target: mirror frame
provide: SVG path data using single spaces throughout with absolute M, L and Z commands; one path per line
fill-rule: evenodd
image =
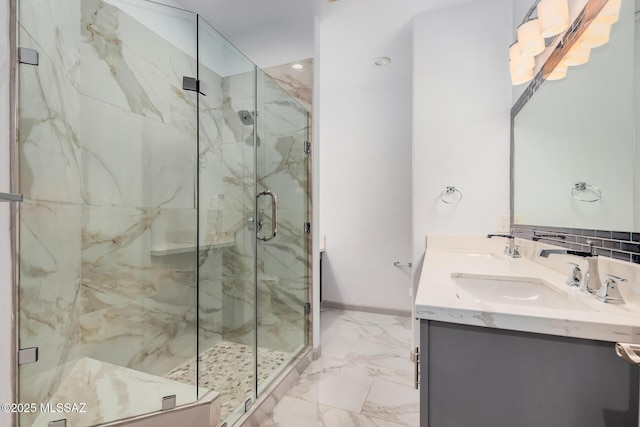
M 540 241 L 574 250 L 585 251 L 590 251 L 593 255 L 604 256 L 632 263 L 640 263 L 640 232 L 571 228 L 522 224 L 514 224 L 514 180 L 515 150 L 514 127 L 515 117 L 529 100 L 538 90 L 548 76 L 559 63 L 606 4 L 608 0 L 589 0 L 583 9 L 566 32 L 553 40 L 550 46 L 555 44 L 553 50 L 539 71 L 513 106 L 511 110 L 510 125 L 510 216 L 511 232 L 514 236 L 529 240 Z

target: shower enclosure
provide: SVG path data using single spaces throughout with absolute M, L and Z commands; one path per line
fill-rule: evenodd
M 18 401 L 39 403 L 86 402 L 85 412 L 20 414 L 20 427 L 42 426 L 65 417 L 68 426 L 95 425 L 194 402 L 212 389 L 221 394 L 222 418 L 230 427 L 280 372 L 309 343 L 310 207 L 308 112 L 197 15 L 187 11 L 142 0 L 18 0 L 18 142 L 19 188 L 25 199 L 19 208 L 18 365 Z

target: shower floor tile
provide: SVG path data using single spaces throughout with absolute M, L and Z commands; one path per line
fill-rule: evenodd
M 227 341 L 222 341 L 200 354 L 200 380 L 199 387 L 212 389 L 220 393 L 221 407 L 221 419 L 224 420 L 250 397 L 253 396 L 253 390 L 255 385 L 254 372 L 254 356 L 252 347 Z M 260 383 L 265 380 L 289 358 L 289 353 L 263 348 L 258 348 L 258 379 Z M 167 373 L 165 377 L 172 380 L 194 385 L 196 365 L 195 358 Z

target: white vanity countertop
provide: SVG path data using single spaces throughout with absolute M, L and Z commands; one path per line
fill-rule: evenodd
M 601 278 L 608 273 L 627 278 L 619 287 L 626 304 L 607 304 L 599 302 L 594 295 L 586 295 L 565 284 L 571 270 L 567 262 L 577 262 L 587 267 L 584 259 L 568 255 L 551 255 L 548 260 L 535 256 L 538 249 L 552 246 L 517 239 L 524 257 L 515 259 L 501 255 L 506 239 L 498 238 L 489 239 L 480 236 L 466 237 L 428 236 L 427 249 L 415 302 L 417 318 L 494 328 L 617 342 L 640 343 L 640 269 L 636 265 L 601 257 L 597 259 Z M 490 279 L 532 279 L 544 282 L 556 295 L 560 294 L 573 304 L 579 305 L 581 309 L 538 307 L 479 301 L 459 286 L 452 274 Z M 601 281 L 597 278 L 591 282 L 591 287 L 598 288 Z

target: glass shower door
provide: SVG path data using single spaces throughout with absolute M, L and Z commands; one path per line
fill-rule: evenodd
M 174 396 L 177 406 L 196 400 L 195 374 L 170 375 L 196 358 L 196 281 L 197 251 L 195 189 L 197 161 L 196 126 L 196 93 L 182 90 L 183 76 L 195 76 L 195 14 L 145 1 L 66 0 L 51 2 L 24 0 L 19 2 L 19 43 L 27 60 L 37 51 L 40 61 L 19 64 L 19 188 L 25 199 L 20 208 L 19 346 L 20 350 L 19 401 L 37 403 L 37 411 L 20 416 L 20 426 L 45 426 L 51 421 L 66 418 L 69 426 L 87 426 L 161 410 L 166 396 Z M 51 409 L 58 403 L 84 403 L 83 412 L 58 413 Z
M 255 400 L 255 224 L 253 220 L 255 194 L 254 173 L 254 154 L 255 66 L 226 40 L 206 21 L 199 17 L 198 25 L 199 45 L 199 66 L 198 77 L 203 87 L 199 100 L 199 140 L 198 215 L 200 250 L 198 277 L 199 281 L 199 387 L 215 389 L 221 396 L 221 419 L 231 427 L 248 407 L 247 402 Z
M 306 110 L 265 73 L 258 70 L 258 123 L 256 140 L 257 172 L 257 213 L 258 225 L 257 268 L 257 362 L 258 388 L 259 394 L 270 382 L 308 343 L 308 325 L 310 266 L 310 235 L 309 222 L 310 193 L 309 188 L 308 115 Z

